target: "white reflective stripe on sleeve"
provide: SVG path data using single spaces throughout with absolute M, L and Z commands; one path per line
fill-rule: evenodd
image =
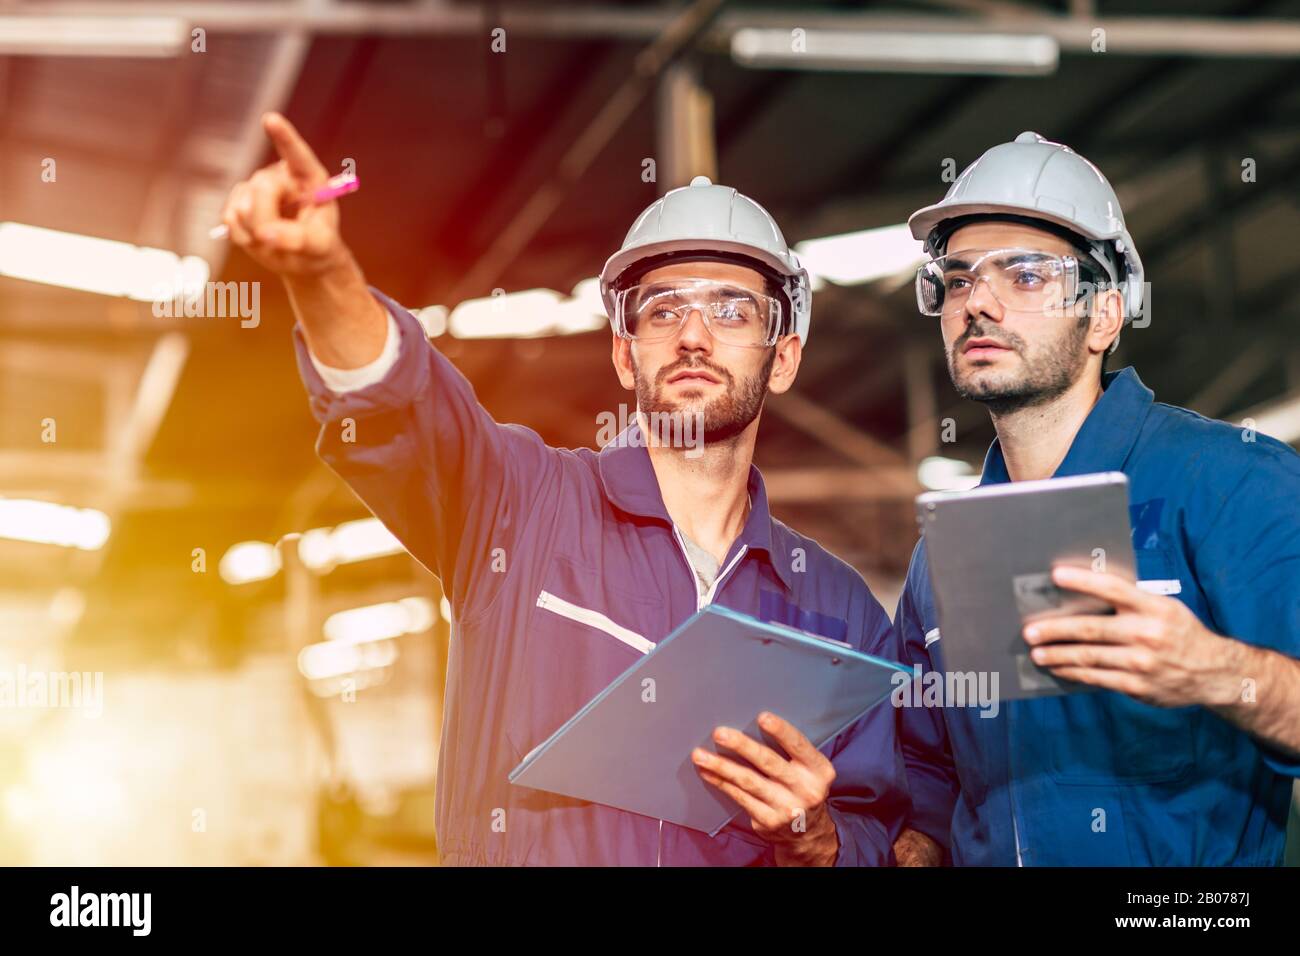
M 927 648 L 933 643 L 940 639 L 940 629 L 936 627 L 936 628 L 930 630 L 925 633 L 925 645 Z
M 1158 595 L 1175 595 L 1181 593 L 1182 588 L 1180 579 L 1154 579 L 1150 580 L 1143 580 L 1136 582 L 1139 589 L 1145 592 Z
M 600 630 L 644 654 L 653 649 L 656 645 L 640 635 L 616 623 L 600 612 L 576 605 L 543 590 L 539 594 L 536 602 L 537 606 L 574 621 Z

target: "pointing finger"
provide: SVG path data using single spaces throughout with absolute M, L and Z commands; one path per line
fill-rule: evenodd
M 278 154 L 287 164 L 291 173 L 298 178 L 314 183 L 328 179 L 327 171 L 310 147 L 286 118 L 278 113 L 269 111 L 263 118 L 264 129 L 271 140 Z

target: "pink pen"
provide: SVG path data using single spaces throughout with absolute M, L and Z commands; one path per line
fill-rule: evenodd
M 326 184 L 318 188 L 310 197 L 310 204 L 319 205 L 348 194 L 357 191 L 360 185 L 359 180 L 355 175 L 348 173 L 341 173 L 328 180 Z M 209 230 L 209 237 L 216 240 L 227 238 L 229 232 L 228 227 L 223 223 Z

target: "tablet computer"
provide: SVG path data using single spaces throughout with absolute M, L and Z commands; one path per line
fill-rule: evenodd
M 1032 662 L 1021 632 L 1025 623 L 1043 617 L 1090 613 L 1113 613 L 1113 608 L 1098 599 L 1058 588 L 1050 579 L 1051 567 L 1058 562 L 1136 579 L 1129 518 L 1127 477 L 1118 471 L 1080 476 L 990 485 L 963 492 L 932 492 L 918 496 L 916 503 L 938 613 L 943 667 L 947 672 L 997 673 L 1000 699 L 1011 700 L 1087 690 L 1084 686 L 1059 680 Z

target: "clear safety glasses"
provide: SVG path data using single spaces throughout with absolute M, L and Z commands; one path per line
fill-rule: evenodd
M 1011 248 L 992 250 L 959 251 L 933 259 L 919 268 L 916 277 L 916 297 L 920 313 L 931 316 L 959 313 L 964 310 L 977 285 L 982 281 L 990 293 L 1006 310 L 1017 312 L 1059 315 L 1079 301 L 1086 284 L 1080 282 L 1081 269 L 1079 260 L 1072 256 L 1062 256 L 1029 249 Z M 1085 268 L 1084 275 L 1090 277 L 1093 273 Z
M 781 300 L 735 284 L 708 280 L 677 280 L 634 285 L 615 294 L 615 330 L 622 337 L 641 342 L 659 341 L 673 337 L 682 329 L 692 313 L 698 313 L 714 338 L 721 343 L 745 347 L 769 347 L 775 344 L 782 328 L 783 313 Z

